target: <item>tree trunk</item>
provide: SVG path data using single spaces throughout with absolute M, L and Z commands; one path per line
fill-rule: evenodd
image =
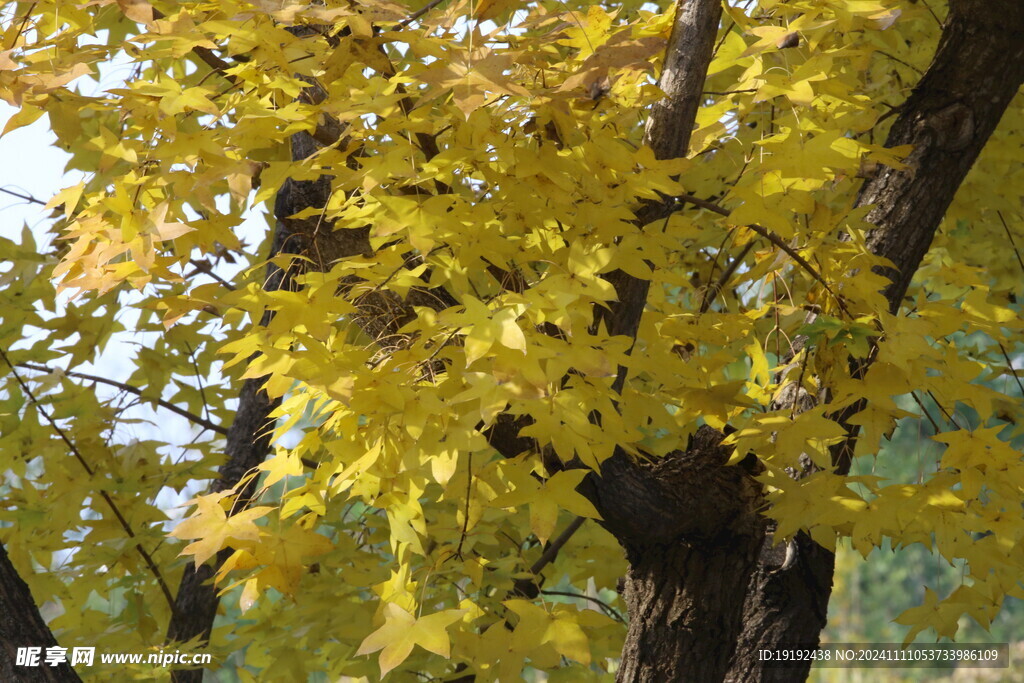
M 246 379 L 239 394 L 239 403 L 226 440 L 226 460 L 219 470 L 220 475 L 211 488 L 212 493 L 234 488 L 246 473 L 263 462 L 270 449 L 271 413 L 280 401 L 269 397 L 262 389 L 263 378 Z M 217 553 L 213 562 L 196 567 L 192 562 L 186 567 L 176 595 L 174 612 L 167 630 L 167 643 L 183 643 L 194 639 L 208 643 L 219 604 L 217 590 L 212 582 L 215 572 L 234 552 L 227 548 Z M 282 188 L 275 206 L 277 224 L 269 256 L 287 253 L 301 253 L 305 239 L 293 233 L 285 218 L 305 207 L 294 208 L 293 200 L 302 202 L 325 201 L 330 185 L 325 181 L 305 181 L 298 183 L 288 180 Z M 289 287 L 292 274 L 270 263 L 267 267 L 264 290 L 271 291 Z M 171 678 L 177 683 L 202 683 L 203 669 L 175 669 Z M 306 134 L 296 134 L 293 138 L 293 158 L 303 158 L 312 152 L 312 141 L 296 140 Z M 254 479 L 238 497 L 246 505 L 256 487 Z M 260 324 L 266 326 L 272 320 L 272 312 L 266 312 Z
M 775 668 L 763 666 L 757 655 L 757 649 L 780 647 L 784 644 L 816 647 L 827 621 L 827 609 L 832 587 L 835 555 L 801 533 L 791 548 L 772 545 L 772 539 L 768 535 L 755 571 L 751 574 L 743 616 L 743 626 L 732 663 L 725 680 L 734 683 L 757 681 L 764 683 L 785 683 L 807 679 L 809 666 Z M 787 564 L 786 551 L 795 553 Z
M 686 451 L 677 451 L 649 463 L 639 463 L 620 451 L 603 463 L 600 476 L 590 475 L 579 489 L 592 500 L 603 518 L 601 523 L 624 545 L 630 566 L 625 582 L 625 598 L 631 619 L 618 675 L 618 681 L 693 681 L 697 683 L 723 680 L 743 625 L 744 596 L 764 535 L 760 486 L 743 466 L 726 466 L 730 450 L 721 446 L 722 435 L 709 427 L 701 427 Z
M 19 647 L 42 647 L 41 661 L 46 649 L 59 645 L 41 616 L 28 586 L 22 579 L 11 562 L 4 547 L 0 543 L 0 681 L 34 682 L 39 681 L 80 681 L 79 676 L 67 662 L 52 667 L 41 663 L 37 666 L 17 666 L 17 651 Z
M 630 618 L 617 681 L 660 683 L 664 681 L 702 683 L 721 679 L 728 668 L 743 618 L 744 587 L 748 581 L 756 558 L 756 536 L 742 537 L 724 536 L 715 540 L 694 543 L 683 541 L 668 545 L 649 547 L 631 557 L 624 595 Z
M 236 485 L 247 471 L 261 463 L 269 450 L 268 419 L 275 405 L 260 388 L 263 382 L 259 379 L 248 379 L 243 385 L 235 418 L 228 433 L 226 452 L 228 457 L 221 469 L 221 477 L 214 484 L 212 491 L 223 491 Z M 192 562 L 186 567 L 176 595 L 174 612 L 168 628 L 167 641 L 181 643 L 197 638 L 202 642 L 208 641 L 219 602 L 216 588 L 211 584 L 215 570 L 233 553 L 229 548 L 218 552 L 214 564 L 209 563 L 196 567 Z M 202 681 L 202 670 L 176 671 L 172 673 L 175 681 Z
M 892 313 L 896 313 L 950 203 L 1024 79 L 1024 4 L 1018 0 L 953 0 L 933 62 L 901 109 L 887 137 L 886 146 L 914 145 L 905 170 L 883 167 L 877 176 L 864 183 L 857 205 L 875 205 L 866 219 L 876 226 L 867 239 L 871 251 L 892 261 L 895 267 L 884 271 L 893 281 L 885 292 Z M 834 567 L 834 555 L 802 535 L 796 542 L 794 560 L 781 567 L 771 551 L 762 553 L 750 583 L 744 615 L 744 628 L 727 681 L 803 681 L 809 673 L 809 667 L 778 669 L 762 666 L 756 651 L 788 645 L 817 645 L 826 617 Z M 851 429 L 849 438 L 833 450 L 833 461 L 840 473 L 848 472 L 856 431 Z M 841 425 L 856 411 L 837 417 Z

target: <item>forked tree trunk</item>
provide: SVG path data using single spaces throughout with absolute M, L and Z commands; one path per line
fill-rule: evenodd
M 835 557 L 805 536 L 798 537 L 789 560 L 762 534 L 759 542 L 750 534 L 758 525 L 736 522 L 751 506 L 722 506 L 742 485 L 714 473 L 716 459 L 698 447 L 672 455 L 664 467 L 635 464 L 623 453 L 616 454 L 582 490 L 596 503 L 609 529 L 626 548 L 630 563 L 625 595 L 631 620 L 618 681 L 797 681 L 806 679 L 809 668 L 774 669 L 761 663 L 757 650 L 788 645 L 816 645 L 826 621 Z M 876 205 L 868 217 L 878 228 L 867 239 L 873 252 L 892 261 L 896 267 L 888 272 L 894 283 L 886 292 L 892 310 L 896 312 L 950 202 L 1024 78 L 1024 4 L 1016 0 L 961 0 L 954 2 L 933 63 L 894 121 L 886 146 L 914 145 L 906 169 L 885 168 L 864 186 L 858 203 Z M 619 309 L 643 305 L 646 289 L 622 276 L 614 282 L 620 294 Z M 855 432 L 851 427 L 849 440 L 833 451 L 839 472 L 847 471 Z M 615 320 L 639 320 L 639 310 L 612 310 Z M 731 526 L 730 531 L 709 544 L 706 532 Z M 686 463 L 690 471 L 681 479 L 673 461 Z M 692 11 L 696 3 L 682 3 L 678 12 Z M 608 326 L 628 335 L 634 326 Z M 688 131 L 692 121 L 684 117 L 676 122 Z M 844 425 L 850 415 L 837 416 Z
M 618 677 L 620 681 L 685 682 L 805 680 L 807 669 L 765 669 L 756 651 L 787 644 L 816 644 L 825 622 L 835 558 L 805 537 L 798 538 L 792 562 L 785 562 L 766 539 L 759 487 L 744 467 L 725 467 L 726 452 L 718 446 L 722 435 L 702 427 L 690 448 L 651 464 L 636 463 L 621 450 L 603 464 L 600 476 L 590 476 L 580 488 L 600 510 L 606 526 L 627 550 L 630 566 L 624 590 L 631 621 Z M 1024 79 L 1024 3 L 1019 0 L 951 0 L 950 16 L 932 66 L 900 111 L 886 145 L 913 144 L 909 170 L 884 169 L 864 186 L 859 202 L 877 205 L 868 217 L 878 228 L 868 239 L 872 250 L 894 262 L 893 285 L 887 292 L 892 309 L 896 311 L 950 201 Z M 647 139 L 662 159 L 685 154 L 721 9 L 718 0 L 680 0 L 661 85 L 668 98 L 652 110 Z M 55 644 L 28 591 L 0 545 L 0 680 L 78 680 L 71 667 L 12 671 L 17 644 L 49 646 Z M 184 590 L 199 597 L 202 607 L 180 597 L 171 637 L 184 638 L 207 635 L 217 602 L 198 575 Z M 635 335 L 649 284 L 625 274 L 612 275 L 621 300 L 613 306 L 608 328 L 629 336 Z M 260 405 L 255 387 L 247 386 L 253 425 L 243 431 L 245 401 L 238 422 L 238 448 L 257 462 L 267 447 L 257 436 L 269 406 Z M 848 465 L 849 442 L 835 452 L 841 471 Z M 177 680 L 197 680 L 198 673 L 175 672 Z M 512 428 L 506 440 L 514 444 L 517 430 Z
M 701 427 L 694 436 L 690 447 L 649 463 L 636 463 L 625 452 L 618 452 L 602 464 L 601 475 L 588 477 L 579 490 L 591 499 L 602 516 L 602 523 L 625 547 L 630 567 L 625 580 L 625 596 L 630 622 L 618 675 L 618 681 L 659 683 L 663 681 L 703 683 L 723 680 L 743 626 L 744 595 L 764 538 L 764 523 L 759 514 L 763 501 L 759 485 L 743 466 L 726 466 L 730 450 L 721 446 L 722 435 L 709 427 Z

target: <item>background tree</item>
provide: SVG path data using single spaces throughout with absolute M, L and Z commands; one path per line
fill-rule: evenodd
M 517 680 L 528 666 L 571 680 L 613 672 L 619 680 L 792 680 L 808 671 L 763 669 L 757 649 L 818 641 L 830 596 L 837 538 L 865 554 L 884 544 L 921 544 L 964 567 L 959 586 L 901 615 L 909 640 L 926 627 L 951 638 L 964 614 L 987 626 L 1007 595 L 1021 595 L 1023 470 L 1016 435 L 1021 381 L 1011 363 L 1020 339 L 1021 100 L 1014 100 L 1024 76 L 1024 6 L 1014 0 L 857 0 L 589 4 L 557 2 L 102 2 L 79 6 L 45 2 L 9 4 L 0 53 L 0 94 L 19 109 L 7 131 L 44 115 L 86 179 L 54 196 L 56 249 L 7 240 L 0 345 L 4 364 L 2 608 L 18 637 L 117 650 L 202 648 L 246 677 L 375 676 L 394 670 L 431 678 Z M 933 470 L 886 480 L 865 469 L 910 399 L 945 449 Z M 142 440 L 119 395 L 188 417 L 196 433 Z M 125 332 L 139 345 L 124 381 L 76 369 Z M 273 199 L 275 226 L 258 251 L 242 241 L 243 217 Z M 123 86 L 89 96 L 75 85 L 105 64 L 128 68 Z M 198 481 L 210 486 L 167 537 L 164 508 Z M 60 613 L 48 623 L 23 608 L 34 599 Z M 226 260 L 248 266 L 227 280 Z

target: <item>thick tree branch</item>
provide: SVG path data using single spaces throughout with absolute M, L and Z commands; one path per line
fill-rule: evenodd
M 867 219 L 876 226 L 866 242 L 873 253 L 893 261 L 894 267 L 883 270 L 893 281 L 885 291 L 892 313 L 896 313 L 952 199 L 1024 80 L 1024 5 L 1017 0 L 954 0 L 934 60 L 893 123 L 885 146 L 913 145 L 906 169 L 885 168 L 875 177 L 864 184 L 857 205 L 874 205 Z M 749 587 L 744 616 L 745 627 L 727 681 L 789 681 L 805 679 L 807 670 L 763 668 L 755 651 L 788 643 L 816 644 L 825 624 L 835 557 L 805 536 L 797 538 L 795 561 L 783 567 L 767 543 Z M 850 437 L 832 450 L 838 473 L 848 472 L 857 431 L 847 422 L 862 406 L 853 405 L 835 418 L 848 427 Z M 856 364 L 855 373 L 862 375 L 871 360 Z
M 226 459 L 212 488 L 213 493 L 235 488 L 246 473 L 263 462 L 270 448 L 271 412 L 279 405 L 280 399 L 271 399 L 262 388 L 264 378 L 245 379 L 240 392 L 238 408 L 226 438 Z M 197 567 L 192 563 L 186 566 L 175 600 L 175 609 L 167 633 L 167 643 L 192 641 L 205 642 L 209 640 L 219 601 L 212 579 L 217 570 L 233 552 L 227 547 L 217 554 L 214 561 Z M 301 251 L 305 240 L 291 234 L 282 217 L 282 209 L 275 207 L 278 220 L 269 257 Z M 267 267 L 264 289 L 270 291 L 289 286 L 292 274 L 272 264 Z M 178 683 L 202 683 L 203 669 L 179 669 L 172 672 L 172 679 Z M 238 499 L 244 506 L 251 497 L 256 483 L 255 479 L 238 494 Z M 302 181 L 310 184 L 300 186 L 312 193 L 324 189 L 321 181 Z M 268 325 L 273 313 L 267 312 L 260 324 Z M 294 144 L 293 157 L 307 150 Z M 300 133 L 294 137 L 309 137 Z
M 658 83 L 666 96 L 653 106 L 645 131 L 645 143 L 652 146 L 658 159 L 680 158 L 686 154 L 718 30 L 721 8 L 719 0 L 677 1 L 673 30 L 666 49 L 665 64 Z M 702 536 L 705 531 L 690 509 L 680 516 L 680 508 L 695 504 L 663 482 L 676 479 L 654 466 L 641 466 L 621 449 L 602 465 L 601 476 L 591 477 L 585 485 L 586 492 L 599 508 L 608 529 L 627 547 L 668 541 L 689 532 Z M 616 288 L 618 298 L 603 317 L 610 334 L 635 337 L 651 283 L 617 270 L 606 276 Z M 638 222 L 641 226 L 667 212 L 664 203 L 650 202 L 638 210 Z M 686 454 L 679 454 L 679 458 L 667 458 L 665 462 L 676 468 L 691 469 L 690 476 L 704 470 L 698 459 L 688 460 Z M 615 388 L 621 390 L 626 368 L 620 368 Z M 673 526 L 682 518 L 684 527 Z
M 680 0 L 676 5 L 676 13 L 659 85 L 666 96 L 653 106 L 646 125 L 644 142 L 652 148 L 657 159 L 672 159 L 685 157 L 700 103 L 707 71 L 712 55 L 722 9 L 719 0 Z M 650 281 L 634 277 L 620 270 L 608 274 L 607 278 L 616 289 L 618 300 L 610 305 L 610 313 L 602 316 L 611 335 L 622 335 L 635 338 L 648 295 Z M 638 211 L 637 222 L 642 226 L 662 216 L 665 210 L 661 203 L 651 201 Z M 625 377 L 625 368 L 620 368 L 615 388 L 621 392 Z
M 934 60 L 893 123 L 885 146 L 913 145 L 905 170 L 885 167 L 862 187 L 858 206 L 874 206 L 866 220 L 878 227 L 867 238 L 871 251 L 892 261 L 896 267 L 883 270 L 894 281 L 885 293 L 895 314 L 943 216 L 959 188 L 1024 79 L 1024 4 L 1016 0 L 954 0 Z
M 698 429 L 686 451 L 677 451 L 649 462 L 639 463 L 621 450 L 602 463 L 600 476 L 587 477 L 579 491 L 589 497 L 603 517 L 601 524 L 626 547 L 627 553 L 647 547 L 674 543 L 682 539 L 709 539 L 746 531 L 758 524 L 754 512 L 760 505 L 759 488 L 742 467 L 726 467 L 730 449 L 719 446 L 724 435 L 705 425 Z
M 336 231 L 320 214 L 301 219 L 292 217 L 308 208 L 323 209 L 330 198 L 331 182 L 327 175 L 313 180 L 303 181 L 287 180 L 279 191 L 275 205 L 277 225 L 271 256 L 281 253 L 302 253 L 312 257 L 313 267 L 326 271 L 338 259 L 371 252 L 368 227 Z M 235 419 L 227 435 L 227 459 L 213 488 L 214 492 L 232 489 L 249 470 L 261 463 L 269 450 L 270 414 L 280 401 L 270 399 L 262 389 L 263 379 L 248 379 L 243 386 Z M 218 553 L 214 562 L 195 568 L 193 564 L 187 567 L 176 599 L 177 613 L 168 630 L 168 641 L 208 640 L 219 601 L 211 581 L 217 569 L 231 553 L 228 548 Z M 410 318 L 413 306 L 448 307 L 452 302 L 436 290 L 412 289 L 405 301 L 386 291 L 374 290 L 355 294 L 352 288 L 345 294 L 350 294 L 359 312 L 353 319 L 372 338 L 385 345 Z M 291 138 L 292 158 L 297 162 L 310 157 L 317 151 L 318 138 L 306 133 L 297 133 Z M 289 285 L 290 276 L 271 264 L 264 287 L 269 292 Z M 200 683 L 202 670 L 174 670 L 173 677 L 177 683 Z M 247 502 L 253 483 L 239 494 L 239 501 Z M 269 324 L 269 313 L 262 323 Z M 351 281 L 346 285 L 350 288 L 357 282 Z
M 722 9 L 720 3 L 707 0 L 681 0 L 676 3 L 676 11 L 673 27 L 666 50 L 664 65 L 657 84 L 666 96 L 652 106 L 645 129 L 645 143 L 651 147 L 657 159 L 673 159 L 685 157 L 700 104 L 707 72 L 712 57 Z

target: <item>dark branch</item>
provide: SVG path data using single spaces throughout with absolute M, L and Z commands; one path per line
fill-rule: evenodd
M 33 196 L 16 192 L 6 188 L 0 188 L 0 192 L 2 192 L 20 199 L 39 205 L 45 206 L 46 202 L 43 201 Z
M 21 376 L 4 351 L 0 350 L 0 357 L 9 368 L 22 390 L 39 413 L 47 422 L 75 457 L 89 477 L 94 476 L 95 471 L 85 458 L 77 446 L 57 423 L 55 419 L 45 410 Z M 172 610 L 174 612 L 174 600 L 166 583 L 159 569 L 150 554 L 136 540 L 134 547 L 156 580 L 160 589 Z M 98 494 L 108 506 L 121 528 L 129 538 L 135 539 L 136 535 L 132 527 L 108 492 L 102 489 L 97 489 Z
M 223 435 L 227 434 L 227 429 L 163 399 L 144 396 L 142 390 L 130 385 L 114 380 L 94 375 L 72 371 L 63 371 L 66 376 L 73 377 L 96 383 L 99 383 L 115 387 L 122 391 L 136 395 L 146 401 L 151 402 L 179 415 L 204 428 Z M 58 370 L 46 366 L 29 363 L 16 363 L 18 367 L 38 372 L 53 373 Z
M 910 144 L 914 149 L 901 169 L 886 167 L 863 186 L 857 205 L 874 207 L 866 218 L 877 227 L 868 236 L 867 244 L 873 254 L 887 258 L 895 265 L 883 271 L 892 280 L 885 292 L 892 312 L 897 313 L 908 287 L 962 181 L 974 163 L 1024 79 L 1024 5 L 1017 0 L 953 0 L 936 54 L 924 77 L 900 109 L 885 144 L 888 148 Z M 803 680 L 808 670 L 772 670 L 761 665 L 755 651 L 788 643 L 815 644 L 826 621 L 835 556 L 805 536 L 797 536 L 795 560 L 783 568 L 764 551 L 750 583 L 744 613 L 744 628 L 727 682 Z M 863 408 L 863 400 L 832 417 L 848 430 L 849 437 L 832 448 L 832 460 L 839 474 L 848 473 L 858 431 L 848 420 Z M 854 375 L 862 377 L 873 357 L 853 361 Z

